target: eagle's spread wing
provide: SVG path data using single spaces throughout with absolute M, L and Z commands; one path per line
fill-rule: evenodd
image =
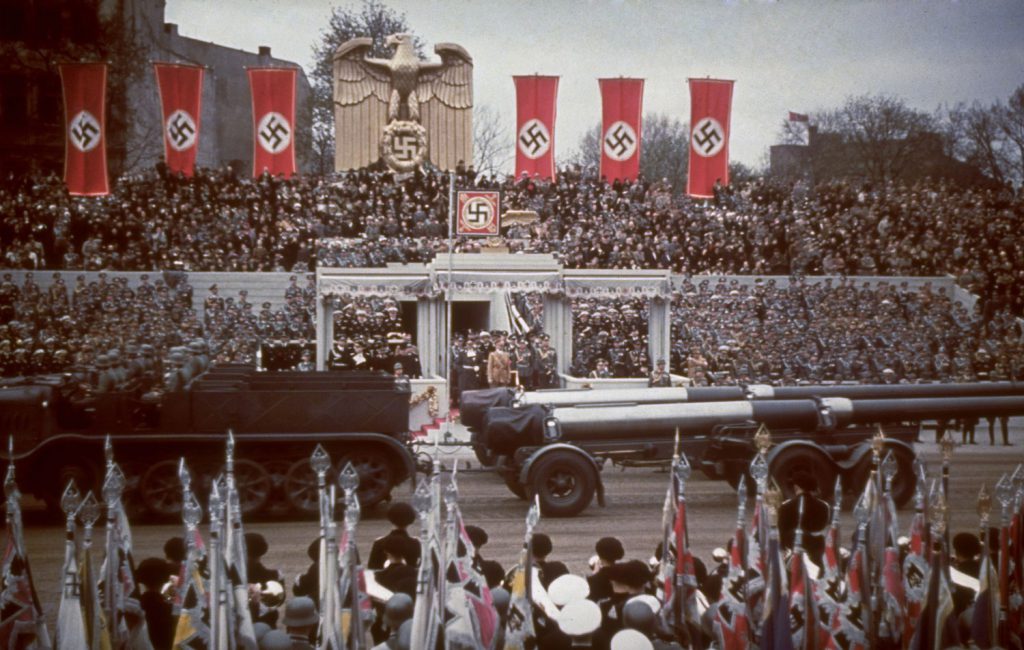
M 341 170 L 365 167 L 379 159 L 379 142 L 382 131 L 387 122 L 387 106 L 391 91 L 390 77 L 387 72 L 367 62 L 366 55 L 372 45 L 372 38 L 357 38 L 342 44 L 335 52 L 333 59 L 335 118 L 335 143 L 336 169 Z
M 472 120 L 473 90 L 472 85 L 473 67 L 472 58 L 461 46 L 441 42 L 434 47 L 443 62 L 438 70 L 420 73 L 417 88 L 421 122 L 428 132 L 430 161 L 442 169 L 453 169 L 460 160 L 470 165 L 472 161 Z

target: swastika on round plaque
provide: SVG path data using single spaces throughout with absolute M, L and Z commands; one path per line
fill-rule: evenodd
M 691 132 L 691 146 L 696 153 L 703 157 L 711 157 L 720 152 L 725 145 L 725 131 L 718 121 L 710 117 L 705 117 L 697 122 Z
M 532 160 L 542 157 L 549 151 L 551 143 L 551 139 L 549 130 L 544 123 L 535 118 L 528 121 L 521 127 L 517 139 L 517 145 L 520 151 L 528 158 Z
M 194 146 L 197 140 L 197 130 L 195 122 L 191 115 L 186 111 L 180 109 L 173 112 L 168 119 L 165 126 L 165 131 L 170 147 L 176 151 L 184 151 Z
M 292 131 L 290 123 L 284 116 L 277 112 L 272 111 L 263 115 L 257 126 L 257 140 L 263 149 L 272 154 L 277 154 L 284 150 L 290 145 L 292 137 Z
M 102 131 L 99 122 L 92 113 L 86 110 L 82 110 L 71 119 L 68 126 L 69 138 L 72 145 L 81 152 L 88 152 L 97 147 L 101 141 Z
M 621 162 L 632 158 L 638 149 L 638 139 L 635 131 L 630 124 L 624 121 L 615 121 L 605 132 L 602 142 L 605 154 L 613 160 Z

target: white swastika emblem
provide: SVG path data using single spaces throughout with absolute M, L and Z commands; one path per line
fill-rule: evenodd
M 623 121 L 618 121 L 611 124 L 603 136 L 603 148 L 606 155 L 613 160 L 621 162 L 632 158 L 637 150 L 638 139 L 635 130 L 627 123 Z
M 262 148 L 273 155 L 279 153 L 288 147 L 291 141 L 292 135 L 290 123 L 279 113 L 271 111 L 263 115 L 257 126 L 257 138 Z
M 536 159 L 541 157 L 547 153 L 550 148 L 551 141 L 549 129 L 539 120 L 535 118 L 526 122 L 520 130 L 517 139 L 517 145 L 524 155 L 530 159 Z
M 718 121 L 710 117 L 705 117 L 698 121 L 691 132 L 691 146 L 697 154 L 703 157 L 710 157 L 716 155 L 725 145 L 725 137 L 724 130 Z
M 179 152 L 189 149 L 196 143 L 197 133 L 197 129 L 194 120 L 188 112 L 179 109 L 173 112 L 166 122 L 165 129 L 168 142 L 171 148 Z
M 82 152 L 88 152 L 98 146 L 101 140 L 101 130 L 99 122 L 89 111 L 83 110 L 76 114 L 71 120 L 69 124 L 69 139 L 73 146 Z

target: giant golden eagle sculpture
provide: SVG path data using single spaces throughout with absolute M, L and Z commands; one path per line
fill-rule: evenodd
M 394 171 L 409 172 L 428 161 L 445 170 L 454 169 L 460 161 L 469 166 L 473 158 L 472 97 L 472 59 L 462 47 L 448 43 L 437 44 L 434 49 L 441 61 L 423 61 L 416 54 L 412 35 L 396 34 L 388 37 L 385 43 L 395 48 L 391 59 L 380 59 L 367 56 L 373 40 L 365 37 L 349 40 L 336 50 L 333 59 L 335 119 L 335 170 L 340 171 L 364 167 L 382 159 Z

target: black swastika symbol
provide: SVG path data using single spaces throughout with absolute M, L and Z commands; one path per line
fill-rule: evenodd
M 486 225 L 491 219 L 492 210 L 485 202 L 474 202 L 466 208 L 467 221 L 471 226 L 478 227 Z
M 528 126 L 520 136 L 519 139 L 522 147 L 532 155 L 535 155 L 548 144 L 549 139 L 537 122 Z
M 178 114 L 173 117 L 168 127 L 168 134 L 178 147 L 184 147 L 195 133 L 194 127 L 185 116 Z
M 621 158 L 630 152 L 635 142 L 634 137 L 621 124 L 605 137 L 605 144 L 614 155 Z
M 705 155 L 709 155 L 715 149 L 717 144 L 722 140 L 722 135 L 714 123 L 707 121 L 700 125 L 695 131 L 693 137 L 693 141 L 695 145 L 700 147 L 704 151 Z
M 99 135 L 99 128 L 83 114 L 72 129 L 72 134 L 76 139 L 81 149 L 85 150 L 88 149 L 94 137 Z
M 392 147 L 395 159 L 401 162 L 412 162 L 416 160 L 419 152 L 419 142 L 416 136 L 407 134 L 395 136 L 392 141 Z
M 288 127 L 277 119 L 273 115 L 267 122 L 264 127 L 260 132 L 260 136 L 267 145 L 273 151 L 277 151 L 289 134 Z

